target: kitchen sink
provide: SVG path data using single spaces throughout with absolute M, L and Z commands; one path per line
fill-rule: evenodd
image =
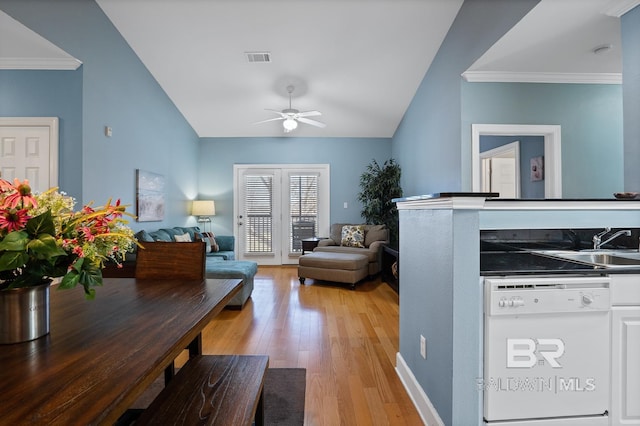
M 580 251 L 558 250 L 542 250 L 538 251 L 534 251 L 534 253 L 546 256 L 607 268 L 640 267 L 640 253 L 637 251 L 615 250 L 594 250 Z
M 588 249 L 590 250 L 583 250 L 579 253 L 589 253 L 615 256 L 624 257 L 632 259 L 640 260 L 640 253 L 636 250 L 621 250 L 615 249 L 611 250 L 603 249 L 594 250 Z

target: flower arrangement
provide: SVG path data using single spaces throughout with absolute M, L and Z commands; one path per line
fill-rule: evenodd
M 104 206 L 94 208 L 91 203 L 74 212 L 75 200 L 53 187 L 45 192 L 33 194 L 27 179 L 21 182 L 16 178 L 13 184 L 0 178 L 0 290 L 40 285 L 54 278 L 62 277 L 58 288 L 67 289 L 75 288 L 79 284 L 83 286 L 86 297 L 91 300 L 96 296 L 94 287 L 102 284 L 102 269 L 107 261 L 112 261 L 120 266 L 127 252 L 131 251 L 136 243 L 133 232 L 127 225 L 123 215 L 129 215 L 119 200 L 112 204 L 110 199 Z

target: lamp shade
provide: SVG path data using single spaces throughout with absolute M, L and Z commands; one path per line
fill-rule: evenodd
M 286 132 L 287 131 L 288 132 L 293 130 L 297 128 L 298 124 L 297 121 L 291 118 L 288 118 L 283 121 L 283 126 Z
M 213 200 L 194 200 L 192 204 L 192 215 L 197 216 L 213 216 L 216 214 L 215 209 L 215 204 Z

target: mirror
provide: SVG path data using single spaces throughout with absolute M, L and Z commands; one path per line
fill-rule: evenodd
M 620 84 L 622 80 L 622 47 L 620 17 L 638 3 L 613 0 L 574 0 L 563 2 L 551 0 L 542 0 L 515 26 L 482 55 L 463 74 L 465 81 L 487 83 L 557 83 Z M 473 131 L 471 167 L 471 179 L 473 192 L 481 190 L 481 165 L 479 151 L 478 130 L 487 135 L 502 135 L 509 134 L 513 136 L 536 134 L 545 135 L 544 168 L 545 198 L 562 198 L 560 143 L 560 133 L 549 128 L 531 129 L 536 133 L 523 133 L 516 129 L 505 131 L 479 127 Z M 576 152 L 578 141 L 572 133 L 574 129 L 566 127 L 567 152 Z M 529 122 L 526 116 L 520 122 L 559 123 L 546 117 L 539 121 L 534 118 Z M 567 194 L 574 192 L 575 179 L 567 178 Z M 506 121 L 508 114 L 503 114 L 500 118 Z M 581 146 L 596 143 L 591 140 Z
M 540 136 L 544 138 L 544 198 L 562 198 L 561 151 L 561 126 L 555 125 L 509 125 L 487 124 L 472 124 L 472 189 L 475 193 L 481 191 L 482 179 L 482 162 L 480 152 L 480 137 L 484 135 L 497 136 L 511 136 L 515 137 L 532 136 Z

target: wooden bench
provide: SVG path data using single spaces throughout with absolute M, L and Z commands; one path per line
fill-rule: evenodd
M 135 422 L 136 426 L 141 425 L 244 425 L 251 426 L 254 420 L 256 426 L 264 425 L 263 387 L 265 374 L 268 366 L 268 356 L 258 355 L 201 355 L 188 361 Z
M 198 280 L 205 280 L 205 245 L 204 241 L 179 243 L 169 242 L 144 242 L 142 248 L 138 248 L 136 257 L 135 270 L 135 278 L 140 279 L 173 279 L 181 281 Z M 202 346 L 201 335 L 199 335 L 188 347 L 190 357 L 200 355 Z M 173 362 L 165 369 L 165 383 L 168 384 L 175 374 L 175 367 Z

